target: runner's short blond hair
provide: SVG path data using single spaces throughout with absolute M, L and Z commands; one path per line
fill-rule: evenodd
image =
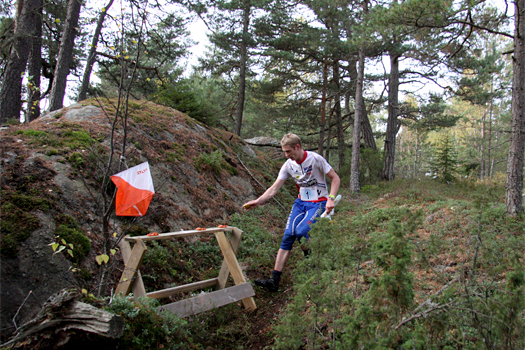
M 301 147 L 301 140 L 299 136 L 295 134 L 291 133 L 285 134 L 281 141 L 281 146 L 290 146 L 295 147 L 296 145 L 300 145 Z

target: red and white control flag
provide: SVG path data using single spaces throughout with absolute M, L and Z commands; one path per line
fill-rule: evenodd
M 111 176 L 112 180 L 117 187 L 116 202 L 116 216 L 144 216 L 155 192 L 148 161 L 138 165 Z

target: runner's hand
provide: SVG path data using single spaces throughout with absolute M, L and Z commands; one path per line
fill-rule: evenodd
M 330 198 L 328 198 L 325 209 L 327 214 L 328 214 L 334 209 L 335 205 L 334 200 Z
M 250 210 L 255 208 L 260 205 L 259 204 L 257 201 L 258 200 L 253 200 L 248 202 L 244 204 L 243 205 L 243 209 L 246 210 Z

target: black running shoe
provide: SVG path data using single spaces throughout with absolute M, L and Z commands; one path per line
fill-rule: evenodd
M 303 250 L 304 257 L 307 258 L 311 255 L 311 249 L 309 248 L 310 249 Z
M 254 281 L 256 285 L 266 288 L 268 291 L 273 292 L 277 292 L 278 290 L 278 283 L 276 283 L 272 278 L 269 278 L 265 279 L 255 279 Z

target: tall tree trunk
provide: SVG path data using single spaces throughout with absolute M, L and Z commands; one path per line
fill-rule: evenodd
M 515 0 L 515 27 L 513 69 L 512 111 L 511 134 L 510 146 L 508 155 L 506 189 L 506 205 L 507 213 L 511 216 L 515 216 L 523 212 L 523 174 L 525 143 L 525 0 Z
M 492 130 L 493 108 L 494 99 L 493 90 L 493 81 L 491 81 L 491 97 L 489 109 L 488 132 L 487 158 L 488 165 L 487 176 L 492 179 L 492 156 L 491 152 L 492 144 Z
M 350 182 L 350 191 L 354 193 L 360 192 L 359 174 L 360 152 L 360 140 L 362 120 L 365 105 L 363 99 L 364 72 L 365 68 L 364 66 L 365 62 L 365 48 L 363 44 L 359 48 L 358 57 L 359 65 L 357 74 L 356 85 L 354 125 L 353 137 L 351 169 Z M 368 2 L 365 0 L 363 3 L 363 12 L 366 16 L 368 12 Z
M 486 109 L 483 113 L 482 118 L 481 142 L 480 146 L 481 160 L 481 164 L 480 179 L 484 181 L 486 174 L 486 150 L 485 146 L 486 140 Z
M 362 105 L 361 109 L 362 111 L 361 122 L 363 139 L 364 141 L 365 147 L 372 149 L 377 152 L 377 146 L 374 138 L 373 131 L 368 115 L 364 101 L 364 97 L 361 100 Z
M 416 136 L 415 141 L 415 148 L 414 163 L 413 178 L 417 178 L 419 175 L 419 151 L 420 137 L 420 133 L 418 129 L 416 129 L 415 132 Z
M 361 130 L 364 143 L 365 147 L 370 148 L 377 151 L 377 146 L 374 139 L 373 130 L 371 125 L 363 98 L 363 104 L 362 111 L 363 113 L 361 121 Z M 348 66 L 349 67 L 348 72 L 351 82 L 356 82 L 358 73 L 357 66 L 358 60 L 350 59 Z M 346 97 L 348 100 L 352 95 L 355 99 L 356 94 L 355 85 L 354 83 L 348 90 Z M 350 113 L 349 109 L 350 109 L 348 102 L 345 106 L 345 111 L 348 115 Z
M 321 126 L 319 138 L 318 150 L 318 154 L 323 155 L 324 137 L 326 125 L 326 111 L 327 89 L 327 74 L 328 66 L 325 59 L 323 62 L 323 80 L 322 95 L 320 111 L 321 117 Z
M 332 136 L 332 128 L 331 126 L 332 122 L 333 110 L 331 109 L 329 114 L 328 117 L 327 123 L 328 127 L 327 134 L 327 143 L 325 155 L 325 159 L 329 162 L 330 162 L 330 155 Z
M 73 55 L 74 42 L 76 35 L 81 6 L 81 0 L 69 0 L 67 7 L 67 16 L 63 34 L 62 34 L 57 63 L 55 71 L 53 84 L 50 96 L 50 111 L 54 111 L 63 107 L 63 103 L 67 82 L 67 78 L 69 74 Z
M 384 151 L 384 156 L 383 179 L 389 181 L 395 179 L 394 167 L 396 140 L 396 136 L 399 129 L 398 122 L 398 102 L 399 80 L 399 55 L 391 51 L 390 60 L 391 70 L 389 80 L 389 92 L 388 117 Z
M 42 55 L 41 53 L 42 49 L 42 10 L 43 0 L 38 0 L 37 11 L 37 15 L 35 19 L 35 32 L 32 38 L 32 46 L 29 58 L 28 71 L 29 81 L 28 100 L 27 104 L 26 121 L 24 122 L 28 123 L 34 120 L 40 116 L 41 83 Z
M 38 13 L 39 0 L 18 0 L 17 12 L 18 14 L 14 31 L 14 42 L 10 54 L 9 61 L 4 72 L 3 83 L 0 92 L 0 125 L 5 123 L 10 119 L 19 121 L 22 104 L 21 94 L 22 90 L 22 74 L 25 70 L 32 45 L 32 38 L 35 34 L 35 23 Z
M 100 13 L 97 21 L 97 25 L 95 31 L 93 35 L 91 46 L 89 51 L 87 60 L 79 93 L 77 100 L 79 102 L 86 99 L 88 90 L 90 83 L 90 78 L 93 68 L 95 62 L 96 54 L 96 50 L 107 12 L 112 5 L 115 0 L 110 0 L 105 7 Z
M 340 83 L 340 73 L 339 60 L 335 58 L 333 66 L 333 75 L 335 86 L 335 112 L 337 128 L 338 152 L 339 170 L 341 170 L 344 164 L 345 153 L 344 130 L 342 120 L 341 98 Z
M 243 23 L 243 32 L 242 39 L 240 45 L 240 67 L 239 80 L 238 101 L 236 110 L 235 127 L 235 134 L 241 137 L 241 132 L 243 115 L 245 99 L 246 83 L 247 52 L 248 30 L 249 30 L 250 14 L 251 6 L 248 0 L 245 5 Z

